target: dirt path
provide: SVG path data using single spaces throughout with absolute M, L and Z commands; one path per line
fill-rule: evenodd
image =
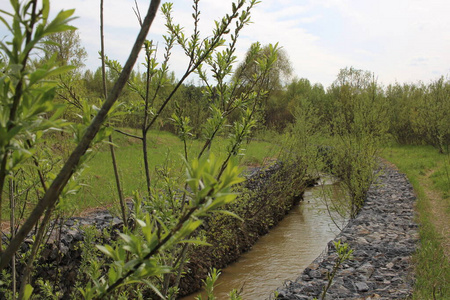
M 430 219 L 441 239 L 440 241 L 442 245 L 443 250 L 446 257 L 450 260 L 450 221 L 449 217 L 450 209 L 450 199 L 444 199 L 442 192 L 437 191 L 431 187 L 433 186 L 431 177 L 436 171 L 436 169 L 430 169 L 426 174 L 421 176 L 419 179 L 424 191 L 426 197 L 429 199 L 430 207 L 429 209 L 432 216 Z M 398 169 L 395 165 L 385 160 L 383 160 L 384 163 L 390 166 L 395 169 Z
M 434 174 L 435 170 L 429 170 L 420 180 L 421 184 L 424 190 L 425 195 L 429 199 L 431 207 L 430 206 L 430 211 L 432 215 L 430 219 L 435 228 L 437 233 L 440 235 L 442 247 L 447 258 L 450 259 L 450 222 L 449 218 L 450 204 L 450 199 L 444 199 L 442 193 L 432 189 L 432 183 L 431 176 Z

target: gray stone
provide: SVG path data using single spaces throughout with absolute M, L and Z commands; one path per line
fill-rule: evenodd
M 309 272 L 309 276 L 312 278 L 320 278 L 322 277 L 322 273 L 318 270 L 312 270 Z
M 311 279 L 312 278 L 308 275 L 306 274 L 302 275 L 301 276 L 301 280 L 306 281 L 310 281 Z
M 362 265 L 362 266 L 357 269 L 357 271 L 362 273 L 368 276 L 369 277 L 373 274 L 374 270 L 374 266 L 371 263 L 367 262 Z
M 358 292 L 365 292 L 369 291 L 369 286 L 364 282 L 359 282 L 355 283 L 356 288 Z

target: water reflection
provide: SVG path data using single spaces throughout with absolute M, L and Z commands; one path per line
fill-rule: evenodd
M 322 198 L 323 186 L 317 186 L 307 190 L 304 195 L 304 202 L 297 206 L 268 234 L 260 239 L 249 252 L 242 255 L 240 259 L 223 270 L 218 282 L 218 286 L 213 289 L 218 300 L 229 299 L 228 294 L 234 288 L 238 290 L 242 288 L 242 299 L 268 299 L 272 291 L 283 285 L 284 281 L 294 279 L 324 250 L 327 243 L 336 236 L 339 231 L 328 214 L 326 207 Z M 334 192 L 330 194 L 338 195 L 339 186 L 326 180 L 325 188 Z M 193 300 L 194 296 L 184 297 L 183 300 Z

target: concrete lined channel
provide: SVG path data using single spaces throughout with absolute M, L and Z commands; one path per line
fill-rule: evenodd
M 233 289 L 242 289 L 242 299 L 264 299 L 269 298 L 270 294 L 287 280 L 294 280 L 324 249 L 329 241 L 333 239 L 339 231 L 327 211 L 323 196 L 323 188 L 336 195 L 339 188 L 338 184 L 327 181 L 324 186 L 321 185 L 307 189 L 304 195 L 304 201 L 294 207 L 290 213 L 274 228 L 266 235 L 260 238 L 250 251 L 244 254 L 234 263 L 223 269 L 214 291 L 217 299 L 228 299 L 227 295 Z M 198 293 L 182 298 L 184 300 L 193 300 Z M 343 222 L 342 217 L 339 222 Z

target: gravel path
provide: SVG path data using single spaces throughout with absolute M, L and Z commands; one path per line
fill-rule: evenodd
M 418 243 L 418 227 L 414 220 L 414 206 L 416 198 L 412 188 L 405 175 L 401 174 L 393 168 L 386 166 L 376 182 L 369 191 L 365 205 L 356 218 L 350 222 L 335 239 L 348 243 L 353 250 L 353 259 L 345 262 L 338 271 L 325 299 L 404 299 L 412 294 L 414 281 L 412 257 Z M 332 240 L 322 255 L 315 260 L 295 281 L 287 282 L 284 287 L 278 289 L 279 295 L 278 299 L 288 300 L 295 299 L 321 299 L 323 288 L 327 283 L 327 274 L 334 266 L 337 255 Z

